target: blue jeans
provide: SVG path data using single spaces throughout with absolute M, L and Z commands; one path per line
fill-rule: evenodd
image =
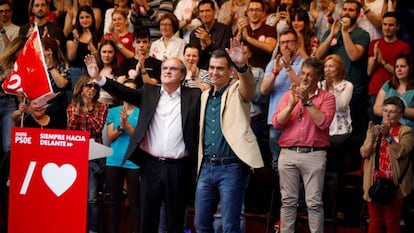
M 279 139 L 283 131 L 278 129 L 275 129 L 271 124 L 269 127 L 269 147 L 272 157 L 272 168 L 274 171 L 278 171 L 278 160 L 280 152 L 280 148 L 278 142 Z
M 244 198 L 248 177 L 248 172 L 244 164 L 238 162 L 225 165 L 212 165 L 204 162 L 202 165 L 196 190 L 195 201 L 195 228 L 197 233 L 209 233 L 214 232 L 213 224 L 214 220 L 214 215 L 217 210 L 218 203 L 221 202 L 221 209 L 223 232 L 228 233 L 241 233 L 240 224 L 240 215 Z

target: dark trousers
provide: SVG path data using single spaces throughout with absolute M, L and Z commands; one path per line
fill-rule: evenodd
M 130 209 L 133 231 L 134 232 L 139 233 L 140 221 L 140 205 L 139 201 L 140 195 L 139 193 L 140 189 L 140 169 L 130 169 L 119 167 L 106 166 L 106 179 L 107 191 L 110 195 L 107 204 L 109 208 L 109 212 L 108 227 L 110 233 L 115 233 L 119 232 L 120 225 L 121 207 L 123 199 L 123 193 L 124 179 L 127 183 L 127 192 Z
M 185 209 L 188 200 L 191 184 L 191 164 L 188 158 L 176 160 L 160 161 L 153 157 L 146 156 L 141 168 L 141 203 L 142 209 L 141 233 L 158 233 L 158 229 L 160 216 L 160 209 L 162 201 L 165 201 L 166 211 L 166 220 L 167 232 L 172 233 L 180 233 L 184 232 Z

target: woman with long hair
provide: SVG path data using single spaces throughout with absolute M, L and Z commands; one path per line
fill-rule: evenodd
M 95 19 L 93 11 L 91 7 L 87 6 L 82 6 L 84 7 L 80 7 L 77 13 L 74 28 L 66 43 L 67 49 L 67 57 L 70 63 L 71 74 L 72 78 L 72 91 L 74 86 L 79 79 L 81 75 L 86 74 L 86 68 L 84 64 L 84 57 L 88 54 L 96 54 L 97 50 L 97 31 L 95 25 Z
M 318 39 L 316 38 L 312 29 L 308 13 L 307 11 L 301 8 L 297 8 L 294 10 L 292 10 L 290 21 L 290 25 L 291 29 L 295 31 L 298 36 L 298 48 L 299 46 L 298 52 L 303 58 L 307 58 L 314 55 L 314 51 L 315 52 L 319 43 Z
M 393 96 L 397 96 L 401 98 L 404 102 L 406 106 L 405 111 L 401 119 L 401 123 L 414 128 L 414 85 L 413 66 L 413 62 L 410 55 L 402 54 L 397 56 L 396 61 L 394 65 L 394 75 L 391 81 L 387 81 L 382 87 L 378 93 L 373 109 L 376 116 L 382 116 L 382 104 L 387 97 Z
M 43 52 L 53 92 L 58 94 L 51 102 L 51 103 L 47 108 L 46 114 L 52 115 L 56 118 L 57 122 L 62 128 L 66 128 L 66 107 L 68 106 L 67 97 L 67 93 L 70 89 L 71 81 L 69 65 L 63 55 L 56 40 L 47 36 L 42 39 Z
M 118 66 L 117 59 L 117 49 L 115 43 L 111 40 L 105 40 L 100 43 L 98 51 L 98 55 L 97 64 L 100 71 L 100 75 L 112 79 L 116 79 L 116 71 Z M 103 103 L 109 106 L 112 106 L 116 104 L 114 98 L 107 92 L 102 89 L 101 88 L 99 102 Z
M 15 96 L 7 94 L 0 88 L 0 115 L 1 137 L 2 150 L 0 153 L 0 200 L 7 200 L 4 198 L 8 198 L 8 188 L 6 185 L 9 175 L 10 161 L 11 133 L 14 123 L 11 117 L 13 113 L 17 108 L 17 100 Z M 26 37 L 18 37 L 12 40 L 4 52 L 0 56 L 0 66 L 1 70 L 0 75 L 0 83 L 3 83 L 4 79 L 7 78 L 11 71 L 19 53 L 23 47 L 26 41 Z M 7 213 L 7 209 L 6 211 L 3 213 Z
M 107 115 L 107 109 L 106 105 L 99 102 L 99 93 L 100 87 L 87 75 L 82 75 L 78 82 L 75 84 L 72 102 L 67 109 L 67 129 L 74 130 L 82 130 L 90 133 L 90 138 L 98 143 L 102 143 L 102 130 L 103 130 Z M 97 233 L 100 225 L 100 207 L 98 197 L 98 192 L 102 186 L 100 182 L 101 178 L 101 174 L 104 168 L 104 159 L 89 160 L 88 185 L 88 227 L 89 233 Z
M 102 13 L 100 8 L 96 7 L 94 7 L 93 0 L 73 0 L 73 4 L 70 4 L 70 1 L 65 4 L 66 13 L 63 30 L 64 37 L 68 37 L 72 32 L 76 23 L 76 18 L 75 18 L 78 14 L 79 13 L 79 9 L 86 6 L 90 7 L 92 9 L 92 13 L 94 16 L 94 25 L 97 30 L 101 27 L 102 21 Z

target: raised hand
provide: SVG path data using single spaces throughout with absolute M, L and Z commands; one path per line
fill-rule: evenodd
M 231 38 L 230 41 L 230 48 L 226 48 L 226 51 L 233 62 L 237 67 L 241 67 L 245 65 L 247 62 L 245 60 L 243 48 L 243 43 L 241 43 L 239 38 Z
M 87 68 L 87 69 L 89 76 L 97 81 L 99 81 L 101 80 L 101 76 L 98 74 L 100 73 L 99 70 L 96 60 L 95 56 L 89 54 L 85 56 L 84 62 Z

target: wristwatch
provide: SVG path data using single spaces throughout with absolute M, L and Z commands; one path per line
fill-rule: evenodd
M 303 105 L 305 107 L 309 107 L 313 106 L 313 102 L 310 100 L 306 101 Z
M 385 138 L 385 139 L 388 144 L 392 144 L 390 143 L 394 142 L 394 138 L 390 135 Z
M 118 44 L 116 44 L 116 46 L 118 49 L 122 49 L 124 46 L 120 43 Z
M 6 31 L 3 27 L 1 30 L 0 28 L 0 33 L 2 34 L 6 33 Z
M 236 71 L 239 73 L 245 73 L 248 69 L 249 68 L 247 64 L 244 64 L 244 66 L 240 67 L 235 66 Z
M 121 126 L 120 124 L 117 128 L 118 133 L 119 132 L 121 132 L 125 129 L 121 127 Z

